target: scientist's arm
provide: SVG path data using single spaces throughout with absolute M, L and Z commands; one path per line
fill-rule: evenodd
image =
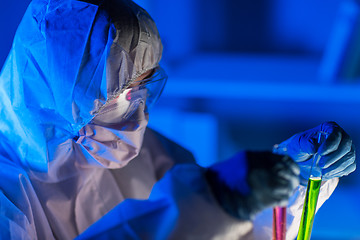
M 247 152 L 238 154 L 229 160 L 216 164 L 209 168 L 205 169 L 193 164 L 178 164 L 169 171 L 165 175 L 154 187 L 149 198 L 142 201 L 129 199 L 120 204 L 81 235 L 79 239 L 94 239 L 101 236 L 107 238 L 114 236 L 125 239 L 253 239 L 253 224 L 251 220 L 257 213 L 265 208 L 286 202 L 291 193 L 298 183 L 299 168 L 289 157 L 277 155 L 270 152 Z
M 190 238 L 197 239 L 235 239 L 244 238 L 251 235 L 252 223 L 246 220 L 242 221 L 228 214 L 218 203 L 205 177 L 207 170 L 197 165 L 194 158 L 190 152 L 160 134 L 148 129 L 145 134 L 142 152 L 148 154 L 139 154 L 143 156 L 148 156 L 152 159 L 138 158 L 133 160 L 129 165 L 136 163 L 145 162 L 137 167 L 153 165 L 147 171 L 154 171 L 158 181 L 152 189 L 150 197 L 146 200 L 127 199 L 113 209 L 79 236 L 78 239 L 97 239 L 101 237 L 107 239 L 115 236 L 118 239 L 186 239 Z M 129 181 L 137 180 L 137 170 Z M 128 166 L 122 170 L 129 172 Z
M 124 201 L 91 226 L 76 239 L 108 239 L 112 238 L 121 239 L 150 239 L 154 240 L 171 239 L 198 239 L 202 240 L 215 239 L 247 239 L 251 236 L 252 224 L 250 221 L 237 219 L 228 214 L 224 210 L 217 202 L 205 178 L 205 170 L 195 164 L 178 164 L 165 174 L 163 178 L 154 185 L 149 199 L 145 200 L 140 200 L 128 199 Z
M 253 239 L 253 223 L 250 219 L 258 212 L 267 207 L 286 202 L 292 191 L 298 184 L 299 167 L 289 157 L 277 155 L 270 152 L 240 152 L 231 159 L 216 164 L 208 168 L 204 168 L 197 166 L 191 154 L 187 151 L 171 141 L 158 134 L 148 130 L 145 135 L 143 150 L 151 152 L 152 160 L 156 170 L 156 175 L 161 179 L 153 188 L 149 199 L 141 201 L 130 199 L 124 201 L 79 236 L 79 239 L 94 239 L 101 236 L 107 238 L 114 236 L 123 239 L 185 239 L 189 238 L 198 239 Z M 163 173 L 174 165 L 164 176 Z

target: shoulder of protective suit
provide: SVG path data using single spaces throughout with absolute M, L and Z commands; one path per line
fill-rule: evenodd
M 161 145 L 161 146 L 166 152 L 175 162 L 176 164 L 183 163 L 195 163 L 195 159 L 192 153 L 191 152 L 172 140 L 166 137 L 153 129 L 147 128 L 146 132 L 145 133 L 145 138 L 152 135 Z

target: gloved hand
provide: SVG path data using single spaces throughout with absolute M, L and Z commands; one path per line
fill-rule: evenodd
M 347 133 L 337 124 L 334 122 L 326 122 L 314 128 L 301 133 L 296 134 L 287 140 L 274 147 L 274 153 L 290 156 L 300 166 L 301 176 L 301 183 L 305 185 L 310 174 L 312 159 L 315 153 L 319 153 L 320 157 L 318 163 L 318 167 L 321 171 L 323 180 L 328 180 L 335 177 L 339 177 L 347 175 L 356 169 L 355 158 L 355 149 L 351 139 Z M 321 133 L 326 137 L 319 143 L 318 141 L 319 133 Z
M 268 207 L 278 206 L 286 204 L 288 199 L 299 182 L 299 167 L 290 157 L 274 154 L 270 152 L 243 152 L 226 161 L 215 164 L 206 170 L 206 177 L 216 199 L 226 212 L 235 217 L 242 220 L 250 220 L 259 212 Z

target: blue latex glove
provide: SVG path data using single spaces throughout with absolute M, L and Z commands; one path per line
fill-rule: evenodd
M 285 205 L 292 194 L 294 189 L 299 183 L 299 175 L 300 171 L 298 166 L 290 157 L 274 154 L 270 152 L 243 152 L 226 161 L 215 164 L 206 170 L 206 177 L 215 197 L 223 209 L 231 215 L 239 219 L 246 220 L 250 220 L 259 212 L 266 208 L 281 205 Z
M 310 175 L 311 164 L 313 155 L 317 153 L 321 156 L 319 160 L 318 165 L 322 173 L 322 180 L 328 180 L 335 177 L 341 177 L 349 174 L 356 169 L 355 156 L 355 149 L 350 137 L 339 125 L 334 122 L 326 122 L 314 128 L 301 133 L 296 134 L 287 140 L 278 145 L 275 146 L 273 152 L 278 154 L 290 156 L 296 162 L 299 164 L 302 178 L 300 183 L 305 184 Z M 318 144 L 318 139 L 319 133 L 321 133 L 326 137 Z

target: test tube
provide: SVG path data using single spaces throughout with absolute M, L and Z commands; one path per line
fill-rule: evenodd
M 286 207 L 281 206 L 277 206 L 273 208 L 273 235 L 272 240 L 285 240 L 286 238 Z M 273 151 L 277 151 L 279 147 L 279 145 L 275 145 Z M 282 151 L 286 151 L 286 147 L 285 149 L 282 149 Z
M 313 225 L 315 214 L 317 202 L 321 184 L 322 177 L 321 170 L 318 166 L 318 163 L 321 156 L 316 152 L 313 157 L 306 193 L 302 215 L 297 240 L 310 240 Z M 318 143 L 320 144 L 326 136 L 325 133 L 320 132 L 318 136 Z
M 273 210 L 273 240 L 285 240 L 286 238 L 286 207 L 274 207 Z

